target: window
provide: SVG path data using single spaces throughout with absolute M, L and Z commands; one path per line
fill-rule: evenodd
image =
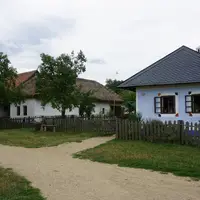
M 17 106 L 17 116 L 20 116 L 20 106 Z
M 154 108 L 155 113 L 166 114 L 175 114 L 175 96 L 173 95 L 171 96 L 167 96 L 155 97 L 154 100 Z
M 185 105 L 186 113 L 191 113 L 189 112 L 196 113 L 200 113 L 200 94 L 196 94 L 192 95 L 187 95 L 185 98 Z
M 102 108 L 102 114 L 105 114 L 105 108 Z
M 27 106 L 25 106 L 27 105 L 23 106 L 23 112 L 24 116 L 27 116 Z

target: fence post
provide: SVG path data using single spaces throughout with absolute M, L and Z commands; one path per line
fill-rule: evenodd
M 194 125 L 194 136 L 192 141 L 192 145 L 197 145 L 198 143 L 198 135 L 197 130 L 198 132 L 198 126 L 196 122 Z
M 139 122 L 136 121 L 134 122 L 132 122 L 132 140 L 138 140 L 138 136 L 137 138 L 138 132 L 138 128 L 137 123 Z
M 184 142 L 184 138 L 183 140 L 184 136 L 184 121 L 182 120 L 178 120 L 178 125 L 179 129 L 178 127 L 180 138 L 180 144 L 183 144 Z
M 73 120 L 74 131 L 76 134 L 76 125 L 77 125 L 76 121 L 76 117 L 74 115 Z
M 142 124 L 144 123 L 140 122 L 138 122 L 136 123 L 138 134 L 138 140 L 141 140 L 141 132 Z
M 116 139 L 118 139 L 119 138 L 118 133 L 118 119 L 116 117 L 115 122 L 116 120 L 115 129 Z
M 186 122 L 186 125 L 184 137 L 184 144 L 188 144 L 188 135 L 190 127 L 190 123 L 188 122 Z

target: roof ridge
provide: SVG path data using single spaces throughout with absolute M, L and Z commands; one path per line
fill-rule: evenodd
M 96 82 L 100 84 L 98 81 L 90 79 L 82 78 L 77 77 L 76 79 L 81 80 L 87 81 Z
M 19 73 L 17 74 L 18 76 L 23 74 L 35 72 L 38 70 L 32 70 L 30 71 Z
M 190 48 L 186 46 L 183 47 L 187 48 L 194 56 L 194 54 L 198 57 L 200 58 L 200 53 L 191 48 Z
M 117 87 L 123 87 L 121 86 L 125 83 L 127 83 L 131 80 L 129 79 L 135 78 L 141 75 L 145 72 L 146 72 L 154 67 L 159 63 L 165 60 L 170 56 L 175 54 L 181 50 L 185 48 L 186 48 L 191 50 L 193 50 L 188 47 L 184 45 L 182 45 L 182 46 L 170 53 L 165 56 L 152 64 L 140 71 L 127 79 Z

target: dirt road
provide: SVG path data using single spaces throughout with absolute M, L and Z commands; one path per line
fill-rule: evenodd
M 103 164 L 86 160 L 74 159 L 71 154 L 85 149 L 94 147 L 111 139 L 112 138 L 92 138 L 79 143 L 64 144 L 56 147 L 52 147 L 36 149 L 28 149 L 16 147 L 12 147 L 0 145 L 0 165 L 13 168 L 15 171 L 24 176 L 32 182 L 34 187 L 39 188 L 48 200 L 124 200 L 200 200 L 200 182 L 189 182 L 187 178 L 178 177 L 171 175 L 167 175 L 140 169 L 122 168 L 115 165 Z

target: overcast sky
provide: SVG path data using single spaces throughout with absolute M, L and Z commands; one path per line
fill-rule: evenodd
M 194 49 L 200 45 L 200 4 L 199 0 L 116 0 L 36 0 L 32 1 L 28 0 L 0 0 L 0 51 L 7 53 L 13 65 L 20 72 L 36 69 L 40 62 L 40 53 L 44 52 L 56 56 L 62 53 L 69 53 L 73 50 L 77 51 L 81 49 L 88 58 L 87 71 L 81 77 L 97 80 L 103 84 L 107 78 L 125 79 L 156 61 L 160 58 L 183 45 L 189 46 Z

